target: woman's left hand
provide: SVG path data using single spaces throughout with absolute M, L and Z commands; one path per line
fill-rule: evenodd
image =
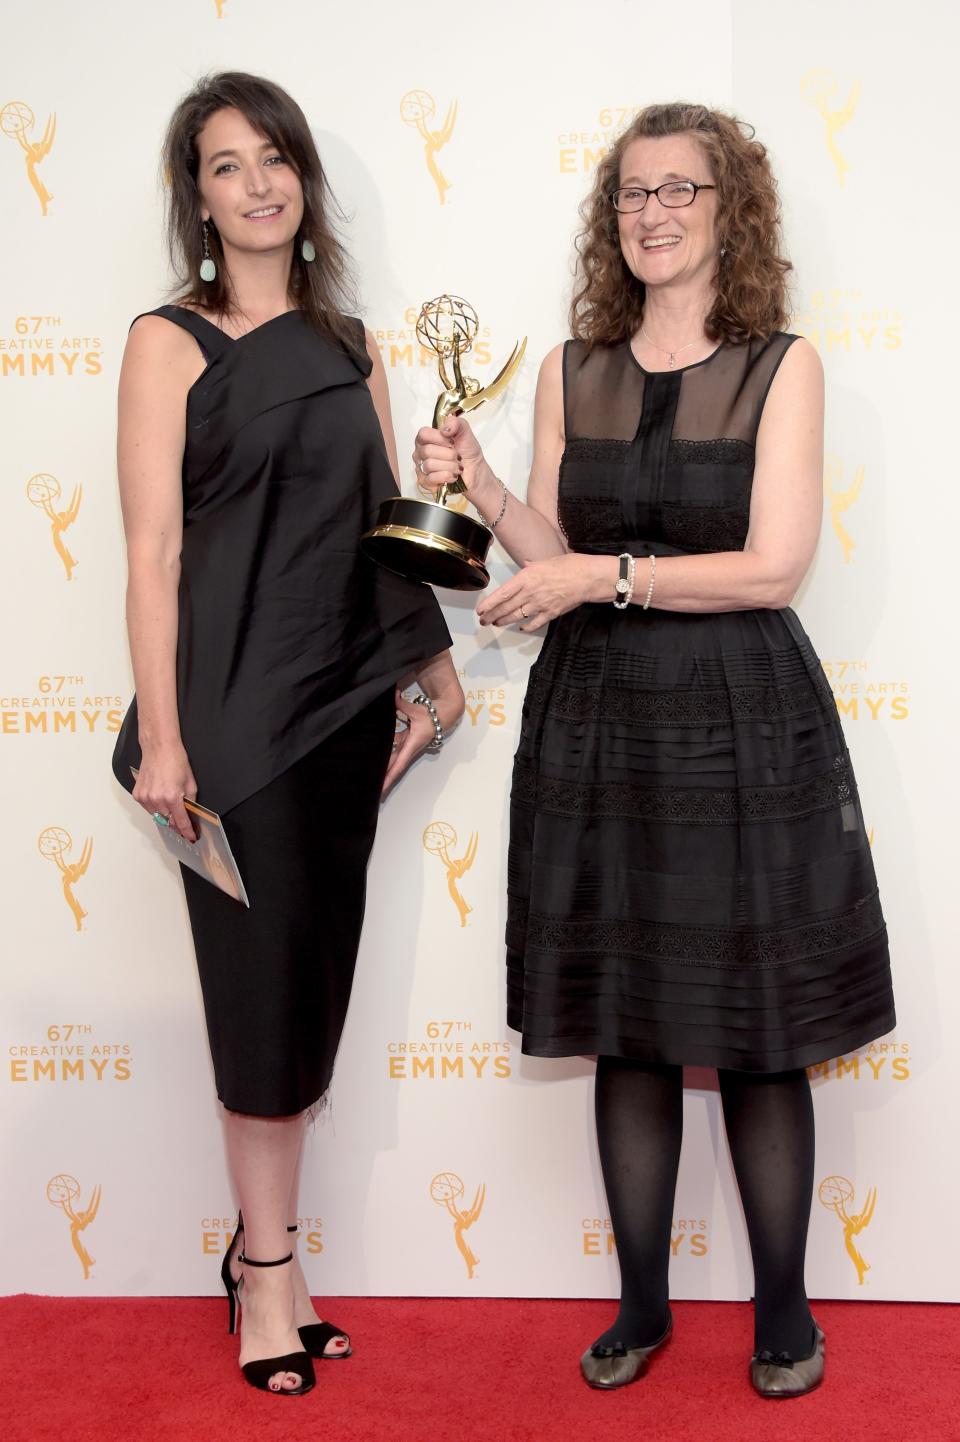
M 580 605 L 596 597 L 598 563 L 610 558 L 568 553 L 563 555 L 527 563 L 519 573 L 483 599 L 476 609 L 481 625 L 516 625 L 520 631 L 531 632 Z
M 436 736 L 434 725 L 426 706 L 409 701 L 397 687 L 395 691 L 395 705 L 397 713 L 408 720 L 406 729 L 396 731 L 395 746 L 384 778 L 382 793 L 386 794 L 412 764 L 426 749 Z

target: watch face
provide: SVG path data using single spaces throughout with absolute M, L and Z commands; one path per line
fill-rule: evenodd
M 620 578 L 616 583 L 616 589 L 618 593 L 623 594 L 629 589 L 628 582 L 626 579 Z

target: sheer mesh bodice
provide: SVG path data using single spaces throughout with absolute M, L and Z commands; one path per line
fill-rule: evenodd
M 647 373 L 635 362 L 629 345 L 586 351 L 576 343 L 565 351 L 565 428 L 567 440 L 560 477 L 560 519 L 573 549 L 597 553 L 640 541 L 643 553 L 674 554 L 742 549 L 747 533 L 755 441 L 763 405 L 775 372 L 793 337 L 779 334 L 772 342 L 720 348 L 704 362 L 678 371 Z

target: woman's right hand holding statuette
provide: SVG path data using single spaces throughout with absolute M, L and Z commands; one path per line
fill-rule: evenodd
M 423 427 L 417 433 L 413 454 L 419 487 L 434 492 L 434 498 L 443 489 L 458 480 L 462 481 L 466 496 L 485 521 L 495 517 L 500 505 L 502 487 L 486 461 L 481 447 L 469 424 L 462 415 L 451 414 L 443 422 L 441 428 Z

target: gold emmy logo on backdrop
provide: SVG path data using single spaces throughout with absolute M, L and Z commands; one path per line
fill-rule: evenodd
M 71 1243 L 83 1267 L 84 1280 L 88 1280 L 95 1261 L 84 1245 L 81 1234 L 96 1218 L 101 1199 L 101 1188 L 99 1184 L 94 1187 L 89 1203 L 85 1209 L 77 1209 L 73 1204 L 80 1195 L 80 1186 L 77 1180 L 68 1174 L 58 1174 L 49 1181 L 46 1188 L 47 1199 L 52 1205 L 61 1209 L 69 1220 Z
M 824 491 L 830 507 L 830 516 L 834 532 L 841 545 L 844 564 L 849 563 L 856 544 L 849 534 L 840 518 L 860 497 L 864 479 L 864 466 L 860 465 L 855 472 L 851 484 L 844 489 L 838 487 L 838 483 L 843 481 L 844 465 L 836 456 L 827 456 L 824 474 Z
M 53 113 L 48 118 L 42 139 L 38 141 L 28 139 L 27 132 L 32 130 L 36 122 L 34 114 L 30 107 L 21 101 L 10 101 L 0 109 L 0 131 L 9 138 L 16 140 L 25 154 L 28 179 L 40 202 L 42 215 L 46 217 L 49 202 L 53 199 L 37 173 L 37 165 L 43 161 L 52 148 L 56 129 L 56 117 Z
M 467 916 L 474 910 L 466 901 L 460 892 L 457 883 L 472 866 L 476 857 L 478 842 L 478 833 L 472 833 L 462 859 L 450 858 L 449 849 L 457 845 L 457 833 L 451 825 L 442 821 L 433 821 L 425 829 L 422 837 L 424 849 L 440 858 L 446 868 L 448 890 L 460 917 L 461 928 L 467 925 Z
M 434 1177 L 430 1184 L 430 1196 L 435 1203 L 445 1207 L 454 1222 L 454 1233 L 456 1245 L 466 1264 L 468 1279 L 473 1279 L 478 1260 L 472 1251 L 464 1235 L 466 1231 L 479 1217 L 485 1201 L 485 1184 L 481 1183 L 476 1190 L 473 1202 L 468 1210 L 461 1210 L 457 1200 L 465 1195 L 464 1183 L 459 1176 L 451 1172 L 442 1172 Z
M 217 15 L 217 19 L 220 20 L 224 18 L 224 10 L 227 0 L 215 0 Z
M 63 563 L 68 581 L 73 579 L 73 570 L 77 564 L 63 541 L 63 534 L 76 519 L 82 499 L 82 485 L 75 486 L 68 506 L 59 512 L 54 504 L 61 496 L 60 482 L 51 474 L 39 473 L 31 477 L 27 483 L 26 492 L 31 504 L 42 510 L 51 522 L 51 534 L 54 547 Z
M 570 174 L 590 172 L 596 168 L 617 136 L 621 132 L 636 113 L 636 107 L 618 106 L 605 106 L 597 112 L 588 129 L 560 133 L 557 137 L 560 173 Z
M 835 1212 L 843 1226 L 844 1246 L 857 1272 L 859 1285 L 864 1283 L 864 1275 L 870 1268 L 856 1246 L 854 1239 L 869 1225 L 874 1213 L 877 1195 L 875 1187 L 869 1190 L 863 1210 L 859 1213 L 849 1213 L 845 1205 L 854 1199 L 854 1186 L 848 1179 L 840 1176 L 829 1176 L 821 1182 L 818 1194 L 822 1205 Z
M 413 90 L 404 95 L 400 104 L 400 115 L 405 124 L 416 127 L 424 143 L 424 150 L 427 167 L 436 187 L 441 205 L 445 204 L 445 195 L 450 185 L 441 172 L 436 159 L 437 152 L 451 139 L 457 115 L 457 100 L 452 101 L 443 124 L 439 129 L 431 131 L 427 123 L 436 115 L 436 101 L 427 91 Z
M 901 1082 L 910 1079 L 911 1055 L 909 1043 L 898 1041 L 880 1041 L 872 1043 L 863 1050 L 850 1052 L 818 1063 L 808 1065 L 806 1070 L 811 1081 L 824 1082 L 832 1080 L 839 1081 L 851 1076 L 854 1082 L 867 1081 L 875 1083 L 882 1081 Z
M 671 1224 L 670 1248 L 672 1257 L 701 1258 L 709 1254 L 707 1219 L 675 1218 Z M 591 1257 L 612 1256 L 616 1254 L 616 1243 L 610 1218 L 597 1218 L 583 1217 L 581 1221 L 582 1233 L 581 1248 L 583 1256 Z
M 843 186 L 849 165 L 836 143 L 835 134 L 847 125 L 854 115 L 860 96 L 860 81 L 854 82 L 845 104 L 836 108 L 831 108 L 837 95 L 838 83 L 834 75 L 829 71 L 814 69 L 805 74 L 801 81 L 801 95 L 805 101 L 815 106 L 825 124 L 825 143 L 836 170 L 838 181 Z
M 90 863 L 93 841 L 88 837 L 84 844 L 79 860 L 75 862 L 67 862 L 63 857 L 72 849 L 73 843 L 69 833 L 63 828 L 52 826 L 44 829 L 38 838 L 38 848 L 42 856 L 55 862 L 62 875 L 63 895 L 74 917 L 77 931 L 83 930 L 83 920 L 88 914 L 73 894 L 72 886 L 85 875 Z

